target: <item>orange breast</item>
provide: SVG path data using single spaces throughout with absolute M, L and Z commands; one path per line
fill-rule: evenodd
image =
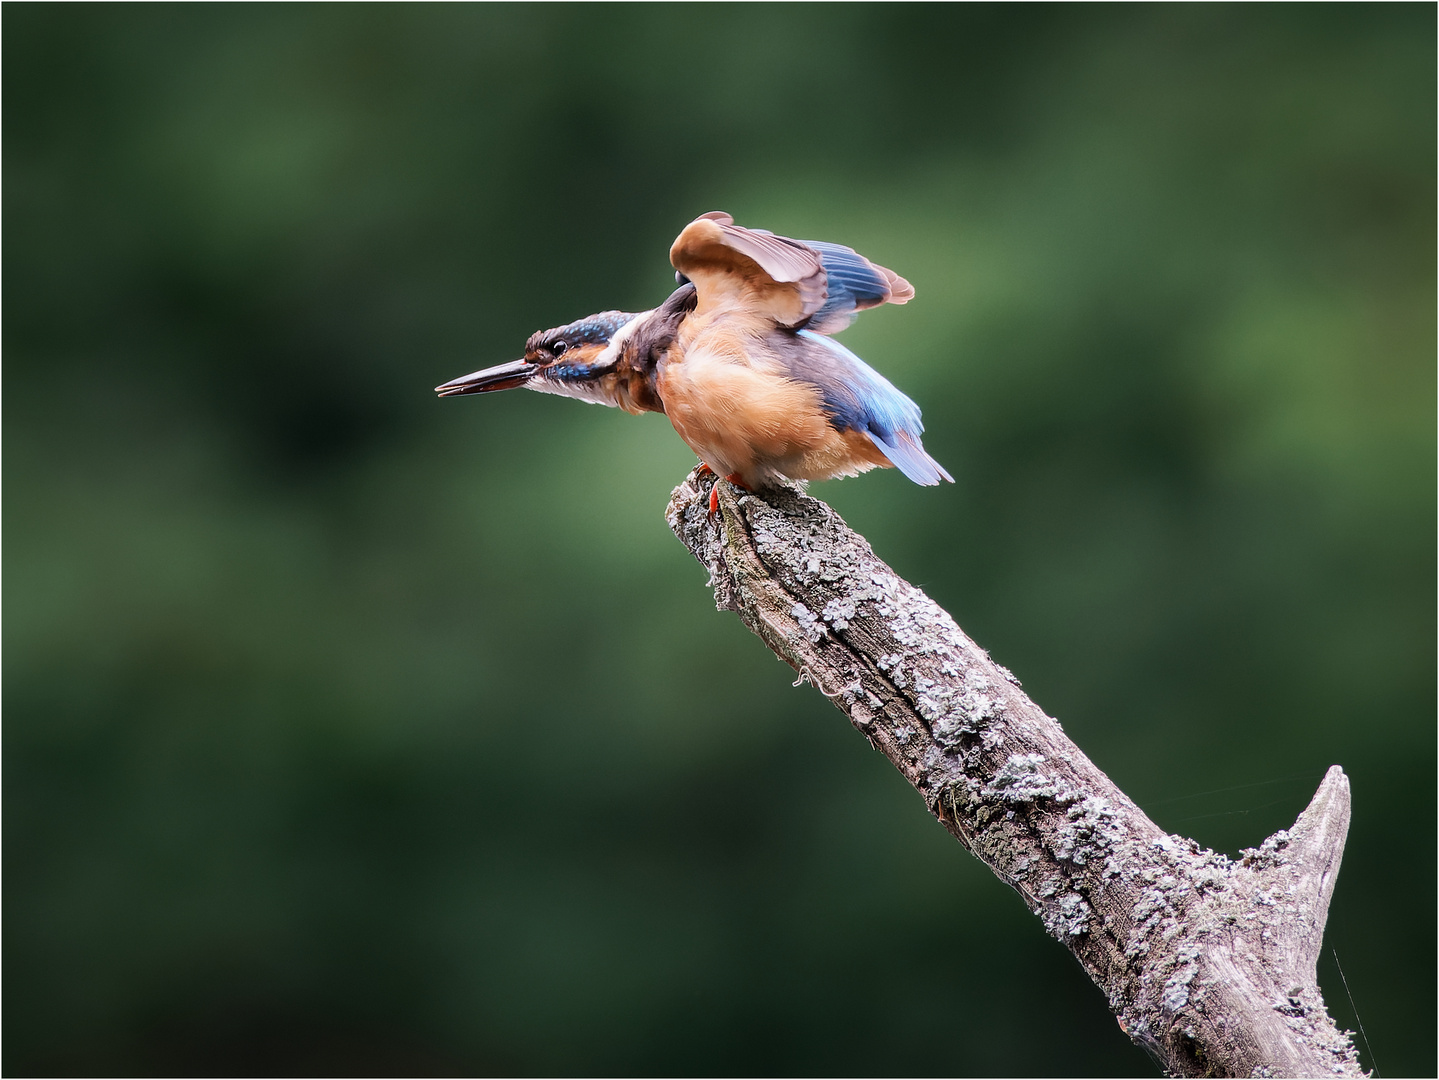
M 852 474 L 889 463 L 868 438 L 857 432 L 837 432 L 831 425 L 818 388 L 786 377 L 780 364 L 764 349 L 761 327 L 732 319 L 695 319 L 657 373 L 657 385 L 666 412 L 680 437 L 719 475 L 737 474 L 746 487 L 759 488 L 779 477 L 819 479 Z

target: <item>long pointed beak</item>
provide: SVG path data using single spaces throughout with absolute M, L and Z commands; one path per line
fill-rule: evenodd
M 541 366 L 524 360 L 519 360 L 471 373 L 434 388 L 440 397 L 458 396 L 510 389 L 525 385 Z

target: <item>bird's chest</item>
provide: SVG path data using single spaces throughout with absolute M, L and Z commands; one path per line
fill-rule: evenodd
M 823 438 L 828 425 L 820 394 L 813 386 L 788 378 L 784 367 L 761 340 L 743 328 L 712 324 L 696 326 L 689 334 L 682 333 L 656 372 L 657 388 L 676 431 L 707 463 L 722 473 L 748 473 L 765 462 L 791 457 Z

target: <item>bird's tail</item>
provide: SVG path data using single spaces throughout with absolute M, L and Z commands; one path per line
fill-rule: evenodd
M 953 477 L 931 456 L 925 451 L 919 439 L 903 430 L 895 432 L 892 441 L 888 441 L 871 431 L 866 432 L 869 438 L 904 475 L 917 484 L 924 486 L 933 486 L 945 481 L 953 483 Z

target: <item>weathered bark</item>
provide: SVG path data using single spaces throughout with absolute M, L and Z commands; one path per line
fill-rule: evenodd
M 674 492 L 666 515 L 673 530 L 710 573 L 718 608 L 734 611 L 774 652 L 834 702 L 920 793 L 932 814 L 1039 915 L 1046 930 L 1071 950 L 1106 996 L 1123 1030 L 1173 1076 L 1363 1076 L 1350 1038 L 1330 1020 L 1316 982 L 1316 961 L 1348 827 L 1350 799 L 1347 777 L 1335 765 L 1293 827 L 1244 852 L 1238 862 L 1160 829 L 1021 691 L 1019 681 L 966 636 L 945 611 L 897 575 L 830 508 L 794 486 L 749 496 L 698 468 Z M 708 514 L 709 490 L 717 484 L 720 511 Z

